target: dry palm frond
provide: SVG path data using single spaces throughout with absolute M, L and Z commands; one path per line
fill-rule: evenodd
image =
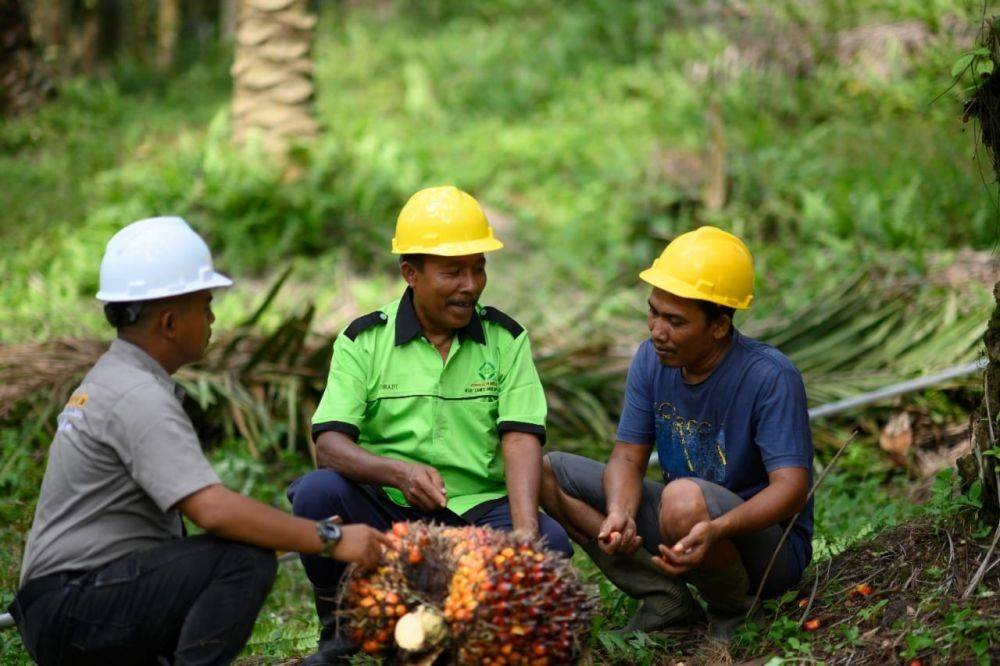
M 815 298 L 810 305 L 778 317 L 749 322 L 740 329 L 747 335 L 775 345 L 791 358 L 803 375 L 811 405 L 840 399 L 967 361 L 978 356 L 989 310 L 988 302 L 966 304 L 958 293 L 941 293 L 912 282 L 896 282 L 861 273 Z M 607 442 L 620 410 L 627 366 L 644 330 L 638 314 L 615 321 L 606 319 L 586 325 L 586 316 L 568 317 L 578 326 L 571 337 L 556 327 L 553 342 L 552 331 L 543 330 L 537 344 L 536 361 L 549 398 L 550 426 L 570 437 L 595 436 Z M 623 344 L 622 330 L 632 332 L 632 339 Z M 572 346 L 563 342 L 568 339 L 580 342 Z M 580 312 L 586 312 L 587 304 L 580 305 Z
M 872 297 L 868 277 L 848 282 L 841 292 L 822 294 L 815 300 L 816 305 L 782 319 L 747 328 L 747 333 L 778 347 L 792 359 L 803 374 L 810 400 L 813 404 L 836 400 L 973 359 L 977 356 L 989 311 L 985 301 L 981 306 L 964 307 L 955 292 L 943 296 L 926 294 L 915 285 L 889 285 Z
M 106 348 L 108 343 L 91 340 L 68 340 L 39 343 L 30 343 L 0 346 L 0 419 L 5 418 L 15 410 L 22 401 L 32 399 L 61 401 L 67 393 Z
M 782 317 L 747 324 L 744 332 L 781 348 L 802 370 L 811 403 L 835 400 L 974 358 L 978 352 L 989 306 L 964 307 L 958 296 L 927 293 L 918 285 L 880 284 L 861 274 L 838 289 L 818 296 L 810 306 Z M 267 336 L 255 328 L 262 312 L 273 301 L 287 274 L 274 285 L 260 309 L 238 328 L 213 344 L 203 362 L 180 371 L 176 377 L 189 394 L 193 418 L 207 444 L 223 438 L 242 437 L 255 457 L 283 444 L 288 451 L 307 447 L 307 425 L 324 389 L 333 339 L 310 333 L 314 308 L 287 319 Z M 608 442 L 620 411 L 627 368 L 644 328 L 632 315 L 589 321 L 585 316 L 561 318 L 575 323 L 571 336 L 563 329 L 542 327 L 535 336 L 536 363 L 549 400 L 549 428 L 561 448 L 571 448 L 577 440 Z M 69 392 L 107 346 L 94 340 L 0 346 L 0 419 L 9 423 L 48 413 L 45 405 L 61 406 Z M 621 331 L 634 331 L 632 340 Z M 584 313 L 589 304 L 578 304 Z

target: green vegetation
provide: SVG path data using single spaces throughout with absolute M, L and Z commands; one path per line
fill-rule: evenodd
M 959 492 L 950 469 L 935 477 L 932 500 L 912 513 L 918 519 L 888 530 L 829 559 L 816 561 L 800 590 L 787 592 L 781 599 L 766 602 L 762 614 L 743 625 L 733 655 L 771 653 L 782 663 L 804 660 L 851 659 L 864 663 L 885 659 L 987 664 L 995 660 L 1000 631 L 995 619 L 994 585 L 981 584 L 968 595 L 957 598 L 974 573 L 961 564 L 987 546 L 991 529 L 982 525 L 978 500 Z
M 123 65 L 112 79 L 68 84 L 57 102 L 33 118 L 6 123 L 0 131 L 0 180 L 12 217 L 1 233 L 22 250 L 4 258 L 1 334 L 7 340 L 75 333 L 100 329 L 86 302 L 97 280 L 94 248 L 125 220 L 168 211 L 183 213 L 215 242 L 225 267 L 240 275 L 260 273 L 280 257 L 351 255 L 355 267 L 386 269 L 383 243 L 403 197 L 428 182 L 456 182 L 517 221 L 506 237 L 517 240 L 519 274 L 549 295 L 568 281 L 588 290 L 627 280 L 670 236 L 694 224 L 711 221 L 749 237 L 762 270 L 760 305 L 768 309 L 811 296 L 861 266 L 886 266 L 912 276 L 925 275 L 942 252 L 963 247 L 990 248 L 997 229 L 968 145 L 953 132 L 960 112 L 947 75 L 955 54 L 968 48 L 975 9 L 962 3 L 820 3 L 805 17 L 792 2 L 756 9 L 745 18 L 700 4 L 664 11 L 655 4 L 594 2 L 560 4 L 513 2 L 491 11 L 447 3 L 439 10 L 330 11 L 317 32 L 317 109 L 326 136 L 297 153 L 299 178 L 290 182 L 253 148 L 234 150 L 227 145 L 226 54 L 215 54 L 168 81 Z M 711 143 L 705 114 L 718 102 L 726 143 L 727 204 L 715 213 L 698 205 Z M 909 31 L 869 34 L 873 26 L 908 20 Z
M 255 145 L 235 149 L 228 143 L 229 50 L 221 48 L 165 78 L 125 59 L 104 77 L 63 82 L 58 99 L 35 116 L 0 123 L 0 185 L 7 217 L 0 227 L 0 342 L 26 344 L 51 339 L 108 337 L 93 296 L 103 243 L 123 224 L 153 214 L 181 213 L 210 239 L 219 266 L 238 281 L 218 305 L 219 329 L 230 330 L 250 318 L 254 336 L 278 335 L 293 318 L 317 334 L 298 337 L 314 352 L 345 322 L 393 297 L 400 288 L 386 249 L 395 213 L 409 194 L 423 186 L 454 182 L 487 202 L 507 250 L 491 257 L 488 301 L 511 311 L 533 334 L 538 364 L 550 393 L 554 447 L 604 456 L 632 346 L 644 337 L 644 294 L 634 277 L 674 235 L 699 224 L 713 223 L 747 237 L 758 263 L 758 297 L 739 327 L 779 345 L 803 370 L 814 405 L 973 358 L 991 306 L 989 288 L 967 250 L 991 251 L 997 238 L 996 212 L 960 122 L 962 91 L 972 72 L 950 89 L 952 64 L 972 46 L 981 6 L 957 0 L 826 0 L 762 3 L 559 2 L 528 0 L 478 3 L 435 2 L 325 5 L 316 44 L 317 114 L 326 132 L 280 168 Z M 833 575 L 892 527 L 917 516 L 939 531 L 973 501 L 941 476 L 926 510 L 914 508 L 914 480 L 878 450 L 877 435 L 893 409 L 883 405 L 846 419 L 816 423 L 817 458 L 825 465 L 852 426 L 863 430 L 816 496 L 816 574 L 833 590 Z M 803 630 L 795 597 L 770 604 L 766 620 L 746 628 L 741 655 L 818 658 L 873 642 L 866 634 L 885 614 L 898 642 L 889 658 L 981 658 L 992 639 L 977 597 L 964 606 L 933 606 L 933 592 L 949 581 L 947 553 L 924 567 L 912 615 L 881 598 L 849 607 L 858 618 L 818 635 Z M 311 383 L 265 384 L 265 401 L 227 388 L 214 367 L 185 377 L 193 403 L 222 426 L 209 430 L 210 455 L 226 484 L 286 509 L 283 487 L 310 464 L 303 432 Z M 0 605 L 10 601 L 60 398 L 58 388 L 0 412 L 0 572 Z M 317 628 L 301 566 L 284 565 L 245 654 L 268 663 L 309 651 Z M 603 660 L 653 664 L 691 647 L 669 636 L 620 639 L 606 630 L 622 623 L 632 605 L 579 554 L 575 560 L 600 589 L 605 612 L 593 645 Z M 963 422 L 980 389 L 972 381 L 908 398 L 907 407 L 939 427 Z M 724 155 L 725 205 L 706 206 L 714 159 Z M 26 656 L 11 631 L 0 633 L 0 664 L 23 664 Z M 250 317 L 285 268 L 293 270 L 269 308 Z M 246 412 L 253 437 L 227 421 L 230 401 Z M 300 368 L 323 355 L 284 359 Z

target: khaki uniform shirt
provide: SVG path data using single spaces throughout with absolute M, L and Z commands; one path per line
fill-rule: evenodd
M 20 584 L 56 572 L 95 569 L 123 555 L 182 536 L 182 525 L 176 502 L 220 480 L 204 456 L 191 422 L 182 408 L 183 393 L 158 362 L 136 346 L 117 338 L 86 376 L 60 415 L 22 565 Z

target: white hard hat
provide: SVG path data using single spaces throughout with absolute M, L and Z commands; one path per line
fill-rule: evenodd
M 95 298 L 107 302 L 129 302 L 151 300 L 204 290 L 232 286 L 232 280 L 214 270 L 210 251 L 203 239 L 180 217 L 170 216 L 144 219 L 133 223 L 118 231 L 108 242 L 100 267 L 100 288 Z

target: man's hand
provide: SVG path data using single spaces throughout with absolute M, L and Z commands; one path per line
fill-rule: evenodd
M 696 568 L 701 564 L 709 550 L 719 537 L 718 528 L 710 521 L 703 521 L 694 525 L 688 534 L 671 547 L 659 544 L 659 555 L 652 558 L 652 563 L 666 573 L 677 576 Z
M 422 511 L 429 512 L 440 510 L 445 508 L 447 504 L 446 494 L 447 490 L 441 476 L 435 468 L 420 464 L 408 464 L 398 487 L 410 505 Z
M 597 544 L 605 552 L 612 555 L 634 553 L 641 545 L 643 540 L 637 534 L 634 516 L 641 501 L 644 476 L 652 446 L 626 443 L 618 441 L 615 446 L 604 469 L 602 482 L 606 499 L 607 517 L 601 525 L 598 535 Z
M 609 555 L 634 553 L 642 544 L 642 537 L 637 534 L 635 522 L 633 517 L 621 511 L 611 511 L 602 524 L 597 539 L 597 544 L 600 549 Z
M 330 555 L 336 560 L 347 563 L 354 563 L 363 569 L 373 568 L 381 559 L 382 547 L 390 545 L 388 537 L 381 532 L 364 524 L 351 524 L 342 527 L 342 536 Z
M 516 539 L 533 540 L 539 536 L 539 526 L 538 528 L 537 520 L 533 526 L 514 526 L 511 532 L 512 536 Z

